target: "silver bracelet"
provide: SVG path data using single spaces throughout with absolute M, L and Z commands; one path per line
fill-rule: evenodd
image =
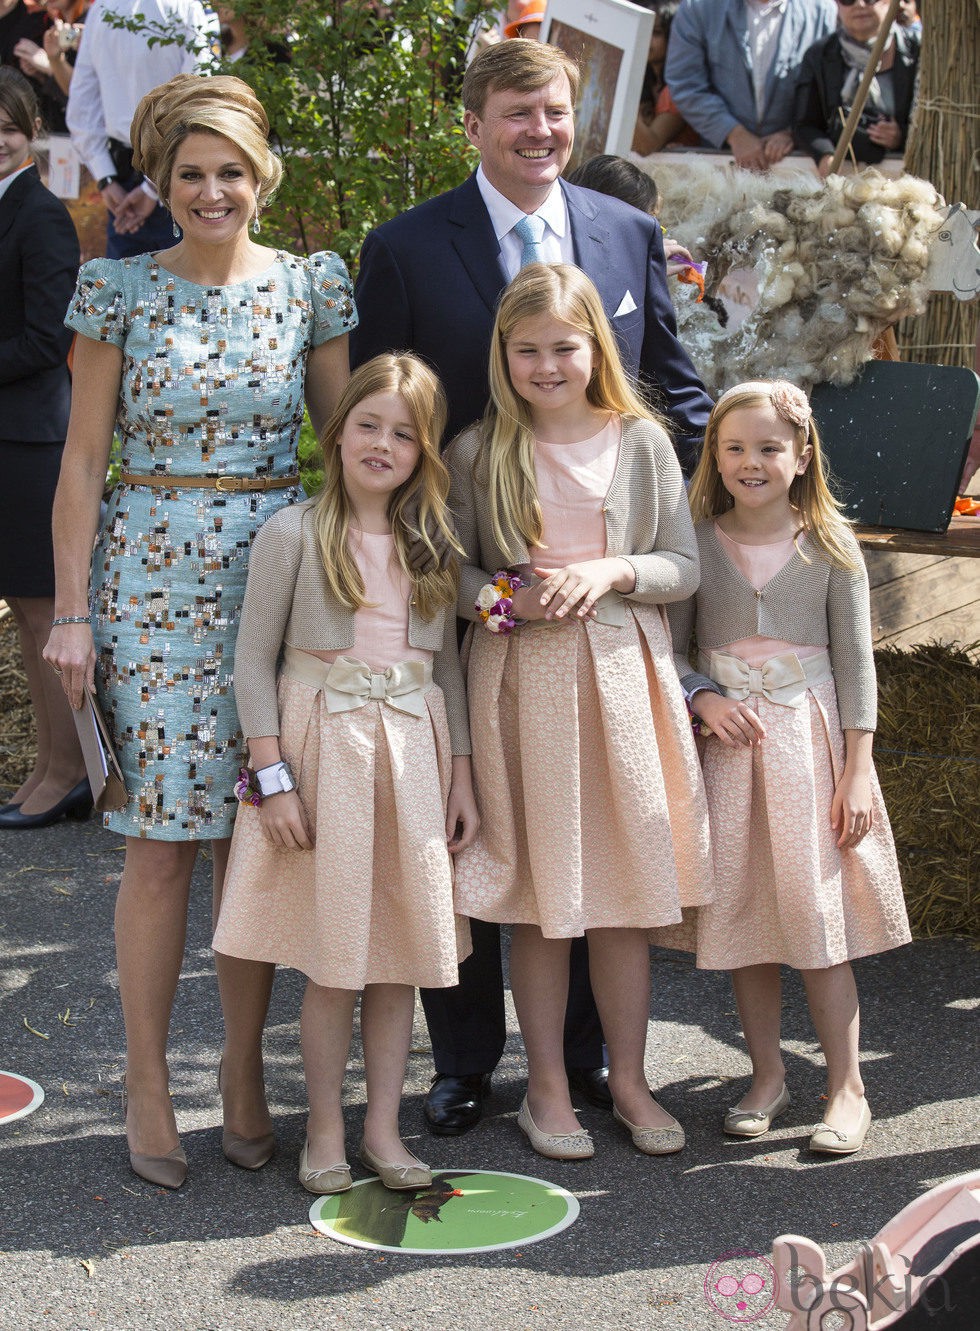
M 91 618 L 88 614 L 83 616 L 63 616 L 57 617 L 52 620 L 52 627 L 80 624 L 91 625 Z
M 256 771 L 255 777 L 263 798 L 269 797 L 279 793 L 291 791 L 296 789 L 296 783 L 288 763 L 283 760 Z

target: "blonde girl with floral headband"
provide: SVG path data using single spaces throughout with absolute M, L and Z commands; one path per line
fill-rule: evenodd
M 457 548 L 446 504 L 448 476 L 438 450 L 447 411 L 441 385 L 425 363 L 410 354 L 385 354 L 357 368 L 321 436 L 325 479 L 319 497 L 287 507 L 262 527 L 251 553 L 235 676 L 236 700 L 251 759 L 236 788 L 240 801 L 214 946 L 220 955 L 288 965 L 308 976 L 299 1029 L 311 1111 L 297 1176 L 304 1189 L 321 1195 L 351 1188 L 341 1100 L 357 994 L 369 1099 L 359 1154 L 363 1165 L 394 1191 L 429 1187 L 432 1173 L 400 1141 L 398 1115 L 413 1022 L 415 986 L 448 987 L 458 983 L 458 962 L 470 952 L 468 926 L 454 911 L 452 857 L 472 840 L 479 822 L 471 784 L 466 700 L 456 637 L 457 562 L 441 557 Z
M 474 622 L 468 671 L 474 774 L 483 820 L 477 841 L 457 859 L 458 908 L 481 921 L 512 924 L 510 980 L 528 1058 L 528 1089 L 516 1122 L 536 1152 L 557 1159 L 588 1159 L 595 1147 L 572 1108 L 562 1048 L 572 938 L 586 935 L 592 985 L 607 1045 L 614 1114 L 640 1152 L 653 1155 L 680 1151 L 685 1141 L 681 1124 L 652 1098 L 643 1066 L 650 998 L 649 938 L 680 922 L 682 907 L 707 901 L 711 891 L 705 805 L 693 738 L 672 661 L 662 606 L 690 595 L 699 580 L 696 550 L 683 481 L 668 434 L 628 381 L 597 291 L 586 275 L 571 265 L 530 265 L 515 278 L 501 298 L 493 334 L 489 377 L 492 399 L 483 423 L 462 434 L 449 449 L 450 499 L 464 551 L 458 613 Z
M 696 596 L 668 608 L 677 668 L 695 720 L 705 734 L 703 760 L 715 870 L 716 901 L 698 913 L 697 966 L 730 970 L 753 1073 L 751 1086 L 724 1118 L 724 1132 L 737 1137 L 759 1137 L 791 1107 L 780 1046 L 780 965 L 799 969 L 827 1066 L 827 1108 L 809 1140 L 810 1150 L 836 1156 L 861 1148 L 871 1120 L 859 1063 L 857 994 L 850 961 L 901 945 L 910 938 L 892 837 L 872 762 L 876 701 L 867 576 L 858 546 L 829 490 L 817 427 L 803 390 L 782 380 L 746 382 L 724 392 L 709 417 L 703 452 L 689 491 L 703 576 Z M 699 652 L 696 670 L 687 659 L 693 630 Z

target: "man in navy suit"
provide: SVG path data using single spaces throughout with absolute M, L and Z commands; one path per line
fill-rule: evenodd
M 682 464 L 692 467 L 712 403 L 677 336 L 673 309 L 667 291 L 662 236 L 656 220 L 622 202 L 559 180 L 573 146 L 578 67 L 557 48 L 518 38 L 483 50 L 469 66 L 463 81 L 464 129 L 481 158 L 478 170 L 457 188 L 412 209 L 369 233 L 363 245 L 355 293 L 361 324 L 352 336 L 352 359 L 355 366 L 386 350 L 409 349 L 426 358 L 440 375 L 449 403 L 446 441 L 481 416 L 488 399 L 487 365 L 495 308 L 500 293 L 521 267 L 523 243 L 512 228 L 525 217 L 540 218 L 542 261 L 577 263 L 596 283 L 628 369 L 640 378 L 652 403 L 668 417 Z M 429 1127 L 439 1134 L 460 1134 L 479 1120 L 491 1073 L 501 1056 L 506 1036 L 498 926 L 472 921 L 474 953 L 461 965 L 459 987 L 422 992 L 437 1073 L 424 1104 Z M 571 1084 L 595 1103 L 610 1106 L 600 1026 L 588 982 L 585 940 L 574 940 L 564 1054 Z

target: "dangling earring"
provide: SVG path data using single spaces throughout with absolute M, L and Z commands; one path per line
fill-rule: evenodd
M 172 230 L 174 238 L 180 240 L 182 233 L 175 220 L 172 220 Z
M 259 214 L 257 210 L 252 222 L 252 233 L 257 235 L 260 233 L 261 229 Z

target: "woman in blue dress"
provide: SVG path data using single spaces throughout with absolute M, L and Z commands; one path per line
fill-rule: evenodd
M 250 88 L 237 78 L 183 75 L 150 92 L 137 109 L 131 134 L 137 161 L 182 229 L 181 240 L 166 251 L 120 260 L 94 260 L 84 265 L 66 321 L 76 332 L 73 405 L 54 519 L 57 579 L 54 627 L 44 656 L 59 672 L 74 707 L 92 680 L 113 728 L 130 798 L 125 810 L 105 816 L 108 828 L 126 837 L 126 855 L 115 915 L 119 983 L 126 1033 L 127 1135 L 133 1169 L 151 1182 L 178 1188 L 187 1174 L 170 1097 L 166 1050 L 171 1009 L 183 955 L 191 873 L 200 843 L 210 844 L 217 906 L 234 816 L 242 743 L 232 690 L 235 645 L 250 547 L 258 528 L 282 506 L 301 499 L 296 452 L 305 399 L 315 429 L 329 417 L 348 377 L 347 332 L 357 324 L 348 274 L 336 254 L 294 257 L 258 243 L 259 214 L 281 177 L 281 164 L 268 147 L 266 114 Z M 225 1112 L 224 1152 L 235 1164 L 258 1169 L 275 1150 L 262 1077 L 261 1038 L 273 978 L 269 965 L 220 957 L 218 975 L 227 1030 L 220 1080 Z M 114 430 L 122 441 L 122 472 L 99 525 L 100 503 Z

